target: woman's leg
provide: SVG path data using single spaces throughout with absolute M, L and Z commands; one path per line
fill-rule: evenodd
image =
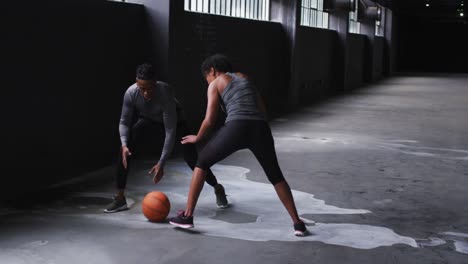
M 211 169 L 208 169 L 206 173 L 205 180 L 206 183 L 213 187 L 216 198 L 216 203 L 219 208 L 227 208 L 229 205 L 224 188 L 221 184 L 219 184 L 216 177 L 213 173 Z M 193 144 L 182 144 L 184 159 L 188 166 L 193 170 L 195 170 L 196 162 L 197 164 L 198 156 L 197 145 Z M 186 123 L 187 122 L 183 120 L 178 123 L 177 130 L 177 139 L 179 145 L 182 137 L 191 134 Z
M 225 124 L 206 145 L 200 153 L 193 176 L 192 181 L 193 190 L 190 190 L 186 211 L 187 215 L 191 216 L 195 208 L 199 193 L 202 189 L 203 185 L 199 189 L 198 186 L 199 181 L 205 179 L 208 169 L 214 164 L 224 159 L 236 151 L 246 148 L 245 140 L 246 130 L 242 121 L 232 121 Z
M 193 222 L 190 224 L 200 193 L 203 187 L 203 183 L 205 179 L 207 171 L 212 165 L 222 160 L 234 152 L 241 149 L 246 148 L 245 140 L 246 132 L 247 130 L 243 128 L 243 123 L 239 121 L 232 121 L 225 124 L 207 144 L 199 155 L 196 167 L 193 173 L 192 180 L 190 187 L 186 208 L 183 214 L 170 219 L 170 223 L 182 227 L 189 227 L 193 226 Z
M 184 144 L 186 145 L 182 145 L 183 151 L 184 160 L 189 167 L 193 170 L 195 169 L 196 163 L 198 158 L 198 154 L 197 149 L 195 144 Z M 184 136 L 191 134 L 186 123 L 186 121 L 180 121 L 177 126 L 177 138 L 178 142 L 175 143 L 180 144 L 180 142 Z M 218 183 L 216 178 L 210 169 L 209 171 L 208 169 L 205 179 L 206 181 L 210 186 L 215 187 Z
M 283 204 L 291 217 L 294 224 L 302 223 L 302 220 L 299 218 L 295 204 L 291 191 L 290 187 L 285 179 L 281 182 L 277 183 L 274 187 L 277 194 Z
M 276 193 L 288 212 L 294 224 L 302 223 L 298 215 L 294 200 L 289 186 L 283 175 L 278 163 L 277 157 L 274 145 L 274 141 L 269 127 L 266 122 L 258 122 L 257 127 L 252 130 L 253 134 L 250 141 L 250 146 L 249 148 L 253 153 L 259 162 L 266 174 L 269 180 L 274 186 Z
M 197 167 L 196 167 L 193 172 L 192 178 L 189 191 L 187 203 L 185 211 L 185 216 L 193 216 L 193 213 L 200 194 L 203 188 L 204 183 L 206 176 L 206 170 L 201 169 Z

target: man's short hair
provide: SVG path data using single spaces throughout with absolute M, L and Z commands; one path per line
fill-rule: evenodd
M 145 63 L 137 67 L 136 76 L 137 79 L 142 80 L 155 80 L 155 72 L 154 68 L 151 64 L 147 63 Z
M 201 69 L 202 73 L 204 76 L 209 73 L 210 69 L 212 68 L 217 72 L 224 72 L 224 73 L 228 72 L 232 72 L 232 66 L 229 59 L 224 55 L 222 54 L 215 54 L 205 59 L 202 64 Z

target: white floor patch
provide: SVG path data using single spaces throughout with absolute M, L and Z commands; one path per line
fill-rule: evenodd
M 41 240 L 39 241 L 35 241 L 31 242 L 21 245 L 21 247 L 19 248 L 26 249 L 32 249 L 47 245 L 48 243 L 49 242 L 45 240 Z
M 390 143 L 385 142 L 380 144 L 380 147 L 388 150 L 401 152 L 401 153 L 419 156 L 426 157 L 430 157 L 446 159 L 463 160 L 468 160 L 468 150 L 460 149 L 437 148 L 409 145 L 409 143 L 417 143 L 417 141 L 413 142 L 403 141 L 394 141 Z
M 442 239 L 435 237 L 430 237 L 427 239 L 421 239 L 417 241 L 419 246 L 424 247 L 434 247 L 442 245 L 447 243 L 446 242 L 446 241 Z
M 468 234 L 456 232 L 442 232 L 441 235 L 446 236 L 447 241 L 448 240 L 452 240 L 454 243 L 455 249 L 456 251 L 464 254 L 468 254 Z
M 468 234 L 456 232 L 444 232 L 440 234 L 444 235 L 458 237 L 468 238 Z
M 324 243 L 362 249 L 370 249 L 382 246 L 390 246 L 396 244 L 404 244 L 414 247 L 419 247 L 413 238 L 398 235 L 390 229 L 384 227 L 354 224 L 320 223 L 308 227 L 313 234 L 299 239 L 293 235 L 292 221 L 277 196 L 272 185 L 250 181 L 246 177 L 248 170 L 242 167 L 215 165 L 213 170 L 219 181 L 225 187 L 231 207 L 223 210 L 216 208 L 213 189 L 206 184 L 200 197 L 195 214 L 195 231 L 205 235 L 232 238 L 253 241 L 320 241 Z M 150 185 L 144 186 L 140 184 L 129 185 L 129 193 L 135 200 L 141 201 L 145 193 L 156 189 L 165 192 L 171 201 L 171 214 L 185 207 L 191 171 L 184 163 L 171 163 L 162 182 L 158 186 Z M 298 210 L 301 215 L 332 214 L 362 214 L 371 213 L 370 211 L 361 209 L 349 209 L 328 205 L 322 200 L 316 199 L 312 194 L 292 190 Z M 157 224 L 148 222 L 140 212 L 139 202 L 137 202 L 135 207 L 128 211 L 110 215 L 100 214 L 87 214 L 86 217 L 107 221 L 130 228 L 173 228 L 167 224 Z M 224 214 L 228 209 L 232 214 L 237 212 L 241 215 L 255 215 L 257 220 L 243 223 L 233 223 L 217 219 L 217 216 Z M 143 170 L 134 174 L 147 173 Z M 131 177 L 141 177 L 139 174 Z
M 456 251 L 461 253 L 468 254 L 468 242 L 455 240 L 454 242 L 455 248 Z

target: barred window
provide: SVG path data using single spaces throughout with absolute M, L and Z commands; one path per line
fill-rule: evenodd
M 314 27 L 321 28 L 327 28 L 328 30 L 329 17 L 328 13 L 323 11 L 323 0 L 302 0 L 301 17 L 301 25 L 304 26 Z
M 220 15 L 241 18 L 261 20 L 268 21 L 270 16 L 270 0 L 185 0 L 185 9 L 186 11 L 203 13 Z
M 358 22 L 358 8 L 359 0 L 350 0 L 353 5 L 354 3 L 355 7 L 355 11 L 349 13 L 349 33 L 351 33 L 360 34 L 361 24 L 362 23 Z

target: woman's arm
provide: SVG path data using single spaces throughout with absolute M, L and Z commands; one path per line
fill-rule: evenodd
M 219 98 L 217 86 L 218 81 L 213 81 L 208 88 L 207 94 L 208 98 L 207 108 L 205 117 L 202 123 L 198 133 L 196 136 L 192 135 L 187 136 L 182 138 L 181 144 L 194 143 L 198 142 L 204 138 L 209 131 L 214 125 L 217 119 L 218 110 L 219 102 Z
M 209 131 L 214 125 L 217 119 L 217 117 L 219 106 L 219 97 L 217 87 L 216 87 L 218 82 L 216 81 L 215 81 L 209 86 L 207 94 L 208 100 L 206 114 L 199 131 L 197 135 L 197 142 L 204 138 Z

